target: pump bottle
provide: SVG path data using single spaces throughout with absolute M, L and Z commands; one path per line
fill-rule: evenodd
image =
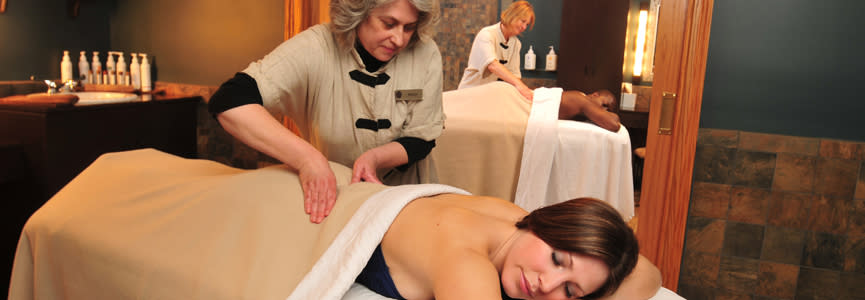
M 107 84 L 109 84 L 113 85 L 116 83 L 115 78 L 116 69 L 115 68 L 115 62 L 113 56 L 116 52 L 110 51 L 109 50 L 106 65 L 106 67 L 108 78 L 104 80 Z
M 143 53 L 140 53 L 141 59 L 140 73 L 141 79 L 141 92 L 150 92 L 152 87 L 151 84 L 150 64 L 147 58 L 147 54 Z
M 92 63 L 91 65 L 92 69 L 93 83 L 97 84 L 101 84 L 103 83 L 102 76 L 102 67 L 101 63 L 99 59 L 99 51 L 93 51 Z
M 91 72 L 89 64 L 86 57 L 86 51 L 80 51 L 79 64 L 79 79 L 81 83 L 92 83 L 90 73 Z
M 547 54 L 546 59 L 546 63 L 545 70 L 548 71 L 556 71 L 557 57 L 553 46 L 550 46 L 550 52 Z
M 530 48 L 528 51 L 525 55 L 524 69 L 527 70 L 535 70 L 536 66 L 536 56 L 534 52 L 533 53 L 533 48 L 530 44 Z
M 131 53 L 132 57 L 130 68 L 130 73 L 131 81 L 133 88 L 137 90 L 141 88 L 140 71 L 140 66 L 137 57 L 138 53 Z
M 123 56 L 123 52 L 117 52 L 118 58 L 116 66 L 117 70 L 117 85 L 129 85 L 129 79 L 127 71 L 127 65 Z
M 72 64 L 69 55 L 69 51 L 65 50 L 64 49 L 61 64 L 61 81 L 65 83 L 66 82 L 72 80 L 73 78 Z

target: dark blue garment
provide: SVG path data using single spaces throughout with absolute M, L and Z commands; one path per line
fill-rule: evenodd
M 380 243 L 374 251 L 367 264 L 356 279 L 356 282 L 361 284 L 373 291 L 383 296 L 398 299 L 405 299 L 399 293 L 389 272 L 389 269 L 384 259 Z
M 502 300 L 517 300 L 512 298 L 511 298 L 506 294 L 502 284 L 500 281 L 500 285 Z

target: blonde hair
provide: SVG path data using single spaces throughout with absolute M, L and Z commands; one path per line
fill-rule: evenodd
M 529 18 L 529 23 L 530 29 L 534 29 L 533 28 L 535 21 L 535 14 L 532 5 L 528 2 L 523 0 L 512 2 L 506 10 L 502 12 L 501 16 L 501 20 L 502 24 L 506 25 L 510 25 L 514 23 L 523 18 Z
M 399 0 L 330 0 L 330 6 L 331 30 L 334 34 L 341 50 L 348 51 L 353 48 L 357 40 L 356 28 L 369 16 L 370 11 L 376 8 L 387 5 Z M 438 0 L 406 0 L 418 10 L 417 30 L 412 36 L 406 48 L 411 48 L 416 42 L 422 38 L 427 38 L 431 39 L 434 32 L 434 28 L 438 21 L 439 13 L 439 7 Z

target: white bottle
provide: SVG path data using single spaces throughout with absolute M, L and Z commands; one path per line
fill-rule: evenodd
M 90 73 L 91 72 L 89 64 L 86 57 L 86 51 L 80 51 L 79 64 L 79 80 L 81 84 L 88 83 L 92 83 Z
M 143 53 L 140 53 L 141 59 L 140 73 L 141 79 L 141 92 L 147 92 L 151 91 L 152 86 L 151 85 L 151 81 L 150 66 L 149 62 L 147 58 L 147 54 Z
M 133 88 L 137 90 L 140 89 L 141 85 L 140 76 L 140 66 L 137 57 L 138 53 L 132 53 L 132 58 L 130 66 L 130 73 L 131 81 Z
M 118 56 L 117 65 L 116 63 L 117 73 L 117 85 L 129 85 L 129 80 L 127 70 L 127 65 L 123 56 L 123 52 L 116 52 Z
M 533 53 L 533 48 L 530 44 L 530 48 L 528 51 L 525 55 L 524 69 L 527 70 L 535 70 L 536 66 L 536 56 L 534 52 Z
M 92 69 L 93 83 L 98 84 L 102 84 L 102 66 L 99 59 L 98 54 L 99 56 L 99 51 L 93 51 L 93 56 L 91 65 Z
M 110 51 L 109 50 L 106 65 L 106 67 L 108 78 L 104 80 L 107 84 L 115 85 L 115 79 L 115 72 L 116 74 L 115 63 L 113 57 L 114 53 L 116 52 Z
M 61 65 L 61 81 L 65 83 L 66 82 L 72 80 L 73 80 L 73 76 L 72 65 L 69 55 L 69 51 L 65 50 L 62 52 L 64 53 L 62 58 Z
M 554 47 L 550 45 L 550 52 L 547 54 L 546 59 L 546 63 L 545 70 L 548 71 L 556 71 L 557 57 L 554 51 Z

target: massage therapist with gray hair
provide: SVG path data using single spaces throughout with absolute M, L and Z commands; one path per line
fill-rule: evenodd
M 442 63 L 438 47 L 430 36 L 439 14 L 438 3 L 433 0 L 330 0 L 331 23 L 316 25 L 284 42 L 263 58 L 254 62 L 220 86 L 209 101 L 209 109 L 226 131 L 249 146 L 268 155 L 298 171 L 304 193 L 304 207 L 312 222 L 319 223 L 329 214 L 336 198 L 336 179 L 328 164 L 329 160 L 353 167 L 352 182 L 367 181 L 391 185 L 433 182 L 437 180 L 433 164 L 426 159 L 443 129 L 444 116 L 442 110 Z M 301 136 L 296 135 L 274 117 L 281 115 L 289 117 L 297 124 Z

